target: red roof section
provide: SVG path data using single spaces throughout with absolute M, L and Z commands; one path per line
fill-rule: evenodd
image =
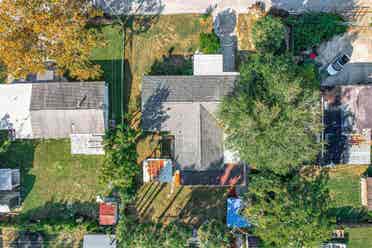
M 115 225 L 117 221 L 117 204 L 115 203 L 100 203 L 99 210 L 99 224 L 102 225 Z

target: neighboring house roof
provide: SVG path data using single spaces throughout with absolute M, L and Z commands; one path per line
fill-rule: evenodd
M 99 221 L 100 225 L 115 225 L 117 221 L 118 216 L 118 212 L 117 203 L 115 202 L 103 202 L 105 203 L 100 203 L 99 208 Z
M 116 245 L 115 235 L 95 234 L 92 234 L 88 235 L 84 235 L 83 248 L 114 248 L 118 247 Z
M 32 87 L 32 95 L 30 109 L 33 110 L 66 110 L 89 109 L 103 109 L 104 105 L 104 97 L 105 91 L 104 82 L 49 82 L 47 83 L 34 83 Z
M 16 138 L 68 138 L 71 133 L 104 133 L 106 122 L 108 100 L 107 89 L 104 82 L 43 82 L 41 83 L 17 83 L 4 85 L 0 85 L 0 129 L 15 129 Z
M 20 184 L 20 173 L 19 169 L 0 169 L 0 189 L 1 191 L 12 190 Z
M 338 86 L 324 91 L 325 107 L 324 122 L 325 120 L 325 136 L 328 137 L 328 151 L 326 155 L 326 159 L 334 163 L 359 164 L 370 164 L 371 160 L 371 148 L 370 144 L 371 136 L 372 122 L 370 116 L 372 116 L 372 89 L 372 85 L 352 85 L 350 86 Z
M 144 77 L 142 88 L 142 126 L 145 131 L 166 131 L 175 136 L 175 164 L 183 169 L 206 170 L 213 168 L 221 168 L 224 160 L 223 135 L 223 131 L 217 120 L 215 115 L 219 104 L 225 96 L 232 92 L 238 76 L 153 76 L 149 77 Z
M 227 214 L 226 218 L 227 226 L 231 228 L 239 228 L 250 227 L 251 225 L 247 219 L 241 215 L 240 211 L 242 207 L 242 199 L 238 198 L 228 198 L 227 201 Z

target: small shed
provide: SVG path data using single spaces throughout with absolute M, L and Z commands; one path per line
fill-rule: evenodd
M 99 208 L 99 224 L 107 226 L 116 224 L 118 220 L 118 206 L 117 202 L 113 201 L 108 201 L 100 203 Z
M 84 248 L 116 248 L 116 240 L 114 235 L 98 234 L 90 234 L 84 236 L 83 247 Z
M 19 207 L 20 205 L 20 192 L 10 191 L 0 191 L 0 214 L 4 214 L 9 213 L 15 208 Z
M 18 169 L 11 169 L 7 168 L 5 169 L 0 169 L 0 191 L 10 191 L 16 188 L 20 185 L 20 170 Z
M 168 183 L 172 182 L 173 172 L 173 165 L 172 160 L 168 159 L 148 159 L 144 161 L 143 166 L 143 181 L 145 182 L 149 182 L 153 180 L 155 180 L 161 182 Z
M 369 212 L 370 211 L 372 210 L 372 177 L 366 176 L 365 176 L 361 178 L 361 197 L 362 205 L 368 208 Z
M 251 225 L 247 219 L 240 214 L 240 210 L 242 209 L 242 200 L 239 198 L 228 198 L 227 201 L 227 215 L 226 219 L 227 225 L 230 228 L 246 228 L 251 226 Z

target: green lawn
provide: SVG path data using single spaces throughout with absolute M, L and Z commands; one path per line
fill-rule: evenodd
M 372 247 L 372 227 L 358 227 L 356 228 L 348 228 L 347 227 L 346 232 L 348 236 L 348 248 L 363 248 Z
M 104 80 L 109 86 L 110 114 L 110 118 L 118 120 L 123 114 L 127 103 L 126 88 L 123 84 L 124 82 L 124 78 L 122 78 L 122 58 L 124 49 L 123 46 L 123 42 L 121 28 L 120 26 L 107 25 L 102 27 L 102 32 L 105 42 L 105 46 L 95 48 L 92 52 L 91 58 L 93 62 L 100 65 L 103 72 L 102 80 Z
M 46 140 L 42 141 L 17 141 L 13 142 L 8 152 L 0 157 L 0 162 L 2 167 L 21 167 L 23 205 L 22 203 L 22 213 L 26 215 L 29 213 L 36 214 L 41 218 L 52 209 L 62 209 L 66 204 L 81 209 L 88 209 L 91 204 L 95 202 L 96 195 L 102 191 L 102 187 L 98 184 L 99 169 L 103 162 L 103 156 L 83 156 L 85 155 L 74 156 L 70 154 L 70 140 Z
M 331 198 L 331 203 L 332 213 L 346 221 L 356 221 L 361 219 L 365 216 L 366 212 L 362 207 L 361 203 L 360 188 L 360 179 L 362 174 L 366 172 L 368 166 L 362 165 L 339 165 L 334 168 L 330 169 L 329 174 L 330 178 L 329 183 L 329 187 Z
M 189 187 L 183 186 L 175 188 L 172 195 L 170 185 L 153 182 L 142 186 L 138 193 L 136 203 L 136 212 L 138 217 L 143 221 L 152 221 L 166 223 L 176 221 L 180 221 L 186 224 L 199 225 L 207 219 L 216 218 L 222 220 L 224 220 L 226 213 L 226 208 L 227 188 L 197 187 Z

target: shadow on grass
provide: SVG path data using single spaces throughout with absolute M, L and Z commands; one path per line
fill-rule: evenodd
M 11 142 L 5 153 L 0 153 L 0 167 L 5 168 L 19 168 L 21 175 L 21 197 L 23 201 L 33 188 L 35 181 L 35 176 L 30 174 L 29 172 L 33 165 L 35 148 L 38 142 L 33 140 L 18 140 Z
M 329 209 L 328 213 L 329 217 L 334 218 L 336 219 L 337 224 L 345 224 L 360 223 L 367 222 L 368 218 L 368 212 L 366 208 L 360 207 L 362 208 L 357 208 L 350 206 L 343 206 L 345 207 L 331 208 Z
M 193 65 L 191 56 L 186 56 L 173 54 L 173 48 L 171 48 L 166 56 L 164 54 L 162 58 L 163 59 L 156 59 L 152 66 L 151 67 L 149 74 L 152 75 L 193 75 Z
M 122 61 L 121 59 L 115 59 L 111 60 L 96 60 L 92 62 L 99 65 L 100 65 L 104 73 L 103 74 L 101 80 L 104 80 L 108 84 L 109 90 L 109 102 L 110 114 L 109 118 L 114 120 L 119 121 L 123 115 L 123 114 L 127 112 L 129 99 L 131 92 L 131 83 L 132 79 L 131 70 L 129 64 L 127 60 Z
M 225 220 L 226 210 L 226 206 L 227 192 L 226 188 L 199 187 L 198 187 L 193 187 L 190 197 L 185 205 L 181 211 L 179 217 L 185 224 L 190 225 L 199 226 L 207 220 L 215 218 L 213 219 Z

